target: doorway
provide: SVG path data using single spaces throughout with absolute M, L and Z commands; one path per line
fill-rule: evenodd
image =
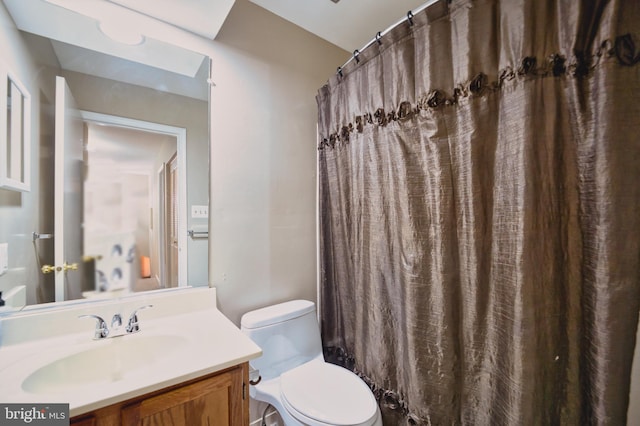
M 132 242 L 136 252 L 135 261 L 130 265 L 133 271 L 131 291 L 139 291 L 186 285 L 187 254 L 186 245 L 186 176 L 184 164 L 186 160 L 186 133 L 184 129 L 125 118 L 86 112 L 82 112 L 82 118 L 90 128 L 87 145 L 88 157 L 95 153 L 91 151 L 97 148 L 95 137 L 103 137 L 127 146 L 121 153 L 128 158 L 112 158 L 103 164 L 104 168 L 118 171 L 116 177 L 111 172 L 111 178 L 91 195 L 86 195 L 86 201 L 111 198 L 110 207 L 101 206 L 100 200 L 95 204 L 119 232 L 111 231 L 107 237 L 109 247 L 115 247 L 114 238 Z M 167 171 L 165 180 L 157 179 L 157 166 L 146 157 L 155 157 Z M 106 265 L 110 252 L 97 255 L 110 272 L 116 269 L 114 264 Z M 97 227 L 89 215 L 85 215 L 88 231 Z M 88 176 L 101 165 L 89 161 Z M 120 198 L 124 203 L 119 213 L 115 198 Z M 148 151 L 149 145 L 153 145 L 153 141 L 158 144 L 156 151 Z M 86 231 L 85 242 L 95 233 Z M 121 261 L 132 261 L 124 257 L 116 257 Z M 91 244 L 85 244 L 85 250 L 91 250 Z M 167 139 L 173 140 L 173 144 L 166 145 Z M 167 226 L 167 219 L 171 219 L 171 226 Z M 117 168 L 108 162 L 117 163 Z M 117 151 L 111 144 L 111 151 Z

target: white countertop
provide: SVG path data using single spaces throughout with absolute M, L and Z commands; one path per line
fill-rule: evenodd
M 215 293 L 213 297 L 213 304 L 202 302 L 202 292 L 190 290 L 196 292 L 181 302 L 182 306 L 175 309 L 178 313 L 173 315 L 170 308 L 164 309 L 162 300 L 153 299 L 154 308 L 139 311 L 140 329 L 138 333 L 99 340 L 92 340 L 95 321 L 87 319 L 77 320 L 77 312 L 67 313 L 67 317 L 73 319 L 73 324 L 82 323 L 83 330 L 46 337 L 39 336 L 32 339 L 17 339 L 11 335 L 19 325 L 12 323 L 8 338 L 0 347 L 0 400 L 4 403 L 69 403 L 72 417 L 141 395 L 225 369 L 248 361 L 261 355 L 261 350 L 215 307 Z M 118 345 L 141 344 L 157 338 L 168 343 L 136 358 L 117 360 L 120 364 L 137 366 L 113 379 L 103 380 L 73 387 L 60 383 L 50 390 L 40 390 L 36 394 L 25 389 L 24 381 L 32 373 L 52 362 L 80 352 L 100 350 L 110 345 L 109 352 L 118 354 Z M 38 320 L 26 315 L 24 325 L 31 328 Z M 100 312 L 108 312 L 117 305 L 103 305 Z M 188 311 L 190 297 L 200 297 L 193 301 L 194 311 Z M 126 310 L 121 314 L 125 325 L 130 313 Z M 109 325 L 112 316 L 103 313 L 103 317 Z M 79 368 L 105 368 L 105 365 L 85 366 Z M 85 306 L 83 312 L 91 312 L 92 308 Z M 134 300 L 129 306 L 141 303 Z

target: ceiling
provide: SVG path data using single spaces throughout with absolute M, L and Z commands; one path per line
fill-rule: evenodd
M 109 173 L 111 177 L 125 173 L 148 173 L 156 163 L 158 152 L 176 152 L 176 136 L 162 134 L 115 126 L 110 126 L 89 122 L 88 127 L 89 136 L 86 148 L 89 166 L 103 173 Z
M 407 12 L 415 9 L 424 4 L 427 0 L 342 0 L 337 3 L 329 0 L 249 0 L 252 2 L 324 39 L 347 51 L 351 52 L 362 47 L 375 37 L 376 33 L 384 30 L 406 16 Z
M 214 39 L 221 27 L 235 1 L 236 0 L 110 0 L 111 2 L 171 24 L 202 36 L 208 39 Z
M 314 34 L 348 51 L 352 51 L 361 47 L 373 38 L 378 31 L 382 31 L 405 16 L 409 10 L 415 10 L 427 0 L 340 0 L 256 0 L 248 0 L 253 3 Z M 209 39 L 214 39 L 236 0 L 110 0 L 112 2 L 172 24 Z
M 50 39 L 55 42 L 59 42 L 157 68 L 187 76 L 192 77 L 198 72 L 205 55 L 182 48 L 176 43 L 165 41 L 172 38 L 179 39 L 182 34 L 174 28 L 144 14 L 132 11 L 109 1 L 101 0 L 2 0 L 20 30 Z M 119 43 L 103 33 L 99 28 L 99 23 L 109 23 L 123 30 L 136 28 L 146 37 L 141 45 L 131 46 Z M 159 0 L 160 3 L 173 3 L 183 0 Z M 66 62 L 60 61 L 61 68 L 66 69 Z M 222 0 L 206 0 L 214 3 Z M 223 0 L 229 2 L 234 0 Z
M 192 46 L 193 39 L 214 39 L 236 0 L 2 0 L 20 30 L 51 40 L 60 68 L 145 86 L 157 85 L 144 77 L 163 70 L 179 77 L 190 78 L 206 74 L 205 55 L 186 48 Z M 249 1 L 318 36 L 350 52 L 359 49 L 369 42 L 378 31 L 382 31 L 404 17 L 409 10 L 415 10 L 427 0 L 341 0 L 336 3 L 332 0 L 237 0 Z M 98 29 L 101 22 L 116 25 L 120 30 L 138 29 L 145 37 L 144 42 L 134 46 L 124 45 L 113 40 Z M 122 72 L 126 65 L 142 64 L 147 68 L 133 72 Z M 186 87 L 186 82 L 180 82 L 176 87 Z M 142 76 L 135 82 L 136 75 Z

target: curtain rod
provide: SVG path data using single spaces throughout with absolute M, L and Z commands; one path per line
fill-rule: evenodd
M 383 31 L 377 33 L 376 36 L 361 48 L 354 51 L 352 56 L 340 67 L 337 68 L 337 73 L 342 76 L 342 72 L 343 68 L 347 65 L 353 60 L 359 61 L 357 58 L 361 51 L 363 51 L 369 47 L 376 42 L 381 43 L 381 38 L 386 34 L 399 25 L 408 20 L 412 25 L 412 20 L 414 15 L 419 13 L 441 0 L 428 0 L 428 1 L 414 10 L 408 11 L 406 16 L 401 19 L 387 28 Z

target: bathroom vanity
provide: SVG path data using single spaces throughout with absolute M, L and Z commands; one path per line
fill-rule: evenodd
M 40 309 L 0 318 L 0 373 L 4 379 L 0 391 L 0 401 L 4 403 L 69 403 L 71 425 L 118 425 L 123 424 L 248 425 L 248 361 L 261 355 L 261 350 L 216 308 L 215 289 L 206 288 L 150 293 L 102 302 L 72 304 L 62 309 Z M 127 333 L 129 319 L 138 308 L 153 305 L 136 313 L 139 332 Z M 104 327 L 108 329 L 106 337 L 100 336 Z M 96 316 L 105 320 L 102 329 Z
M 186 425 L 235 426 L 248 425 L 248 396 L 246 392 L 248 377 L 248 363 L 243 364 L 223 371 L 155 392 L 115 404 L 72 418 L 71 425 L 79 426 L 136 425 L 150 424 L 155 425 Z

